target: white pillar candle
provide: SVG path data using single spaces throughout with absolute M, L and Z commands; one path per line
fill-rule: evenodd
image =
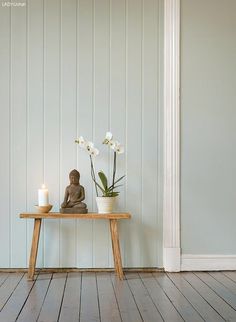
M 41 189 L 38 189 L 38 206 L 47 206 L 49 204 L 48 195 L 48 190 L 44 184 L 43 184 Z

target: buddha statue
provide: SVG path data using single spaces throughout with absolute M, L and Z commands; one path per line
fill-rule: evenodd
M 63 213 L 88 213 L 87 206 L 84 202 L 82 202 L 85 198 L 85 194 L 84 187 L 80 185 L 79 181 L 80 179 L 80 173 L 75 169 L 71 171 L 69 175 L 70 185 L 67 186 L 65 190 L 64 200 L 61 206 L 60 212 Z

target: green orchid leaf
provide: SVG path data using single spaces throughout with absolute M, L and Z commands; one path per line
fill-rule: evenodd
M 114 182 L 114 185 L 120 181 L 126 176 L 124 175 L 118 179 Z
M 106 192 L 108 193 L 104 193 L 103 196 L 104 197 L 114 197 L 119 195 L 119 192 Z
M 123 185 L 112 186 L 114 185 L 111 186 L 106 190 L 110 191 L 116 189 L 117 187 L 121 187 Z
M 98 171 L 98 175 L 100 179 L 105 190 L 107 189 L 107 185 L 108 183 L 106 175 L 101 171 L 99 173 Z
M 97 187 L 104 193 L 105 193 L 105 189 L 104 189 L 95 181 L 96 180 L 92 178 L 92 179 Z
M 119 192 L 112 192 L 111 195 L 113 197 L 120 195 L 119 194 Z

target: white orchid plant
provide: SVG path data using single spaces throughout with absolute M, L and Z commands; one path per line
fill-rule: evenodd
M 95 185 L 96 194 L 98 197 L 98 188 L 102 193 L 102 197 L 113 197 L 118 196 L 119 192 L 113 190 L 122 185 L 117 185 L 126 175 L 121 176 L 120 178 L 116 179 L 116 164 L 117 154 L 121 154 L 124 153 L 124 146 L 117 141 L 113 140 L 113 136 L 111 132 L 107 132 L 105 138 L 102 143 L 110 147 L 113 151 L 113 167 L 112 182 L 109 186 L 107 177 L 103 171 L 98 171 L 98 176 L 101 182 L 102 183 L 98 183 L 96 179 L 94 163 L 94 159 L 99 153 L 99 149 L 95 148 L 93 142 L 87 141 L 81 136 L 77 139 L 75 141 L 78 145 L 88 153 L 90 158 L 91 174 L 92 179 Z

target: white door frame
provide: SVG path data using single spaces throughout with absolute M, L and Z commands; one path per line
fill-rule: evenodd
M 163 263 L 165 271 L 180 271 L 180 187 L 180 102 L 179 98 L 180 94 L 180 0 L 164 0 L 164 182 L 163 227 Z

